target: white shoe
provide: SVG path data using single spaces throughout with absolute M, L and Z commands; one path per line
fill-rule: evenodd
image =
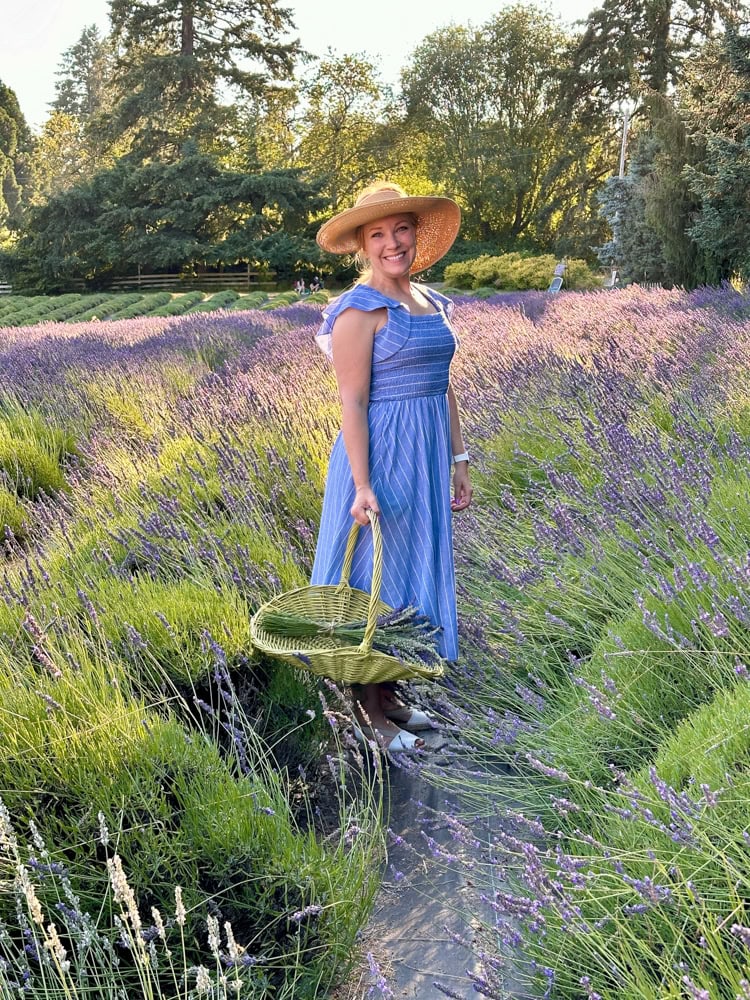
M 367 745 L 373 740 L 380 749 L 390 752 L 415 752 L 424 748 L 424 741 L 407 731 L 400 729 L 393 735 L 388 731 L 384 731 L 371 726 L 359 725 L 354 724 L 353 729 L 355 737 L 361 745 Z
M 436 723 L 432 718 L 422 711 L 406 706 L 399 706 L 391 709 L 384 709 L 385 716 L 390 720 L 396 723 L 405 730 L 409 732 L 416 732 L 438 728 Z

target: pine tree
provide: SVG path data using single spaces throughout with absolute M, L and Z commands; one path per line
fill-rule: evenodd
M 737 273 L 750 280 L 750 36 L 729 25 L 725 34 L 724 55 L 730 72 L 722 74 L 712 73 L 710 83 L 711 97 L 703 114 L 694 113 L 693 122 L 697 134 L 702 135 L 707 150 L 703 164 L 686 171 L 692 192 L 701 199 L 701 209 L 690 231 L 697 244 L 720 259 L 724 277 Z
M 602 106 L 609 106 L 614 101 L 630 98 L 634 93 L 648 91 L 664 94 L 679 82 L 687 60 L 701 43 L 715 33 L 720 18 L 730 17 L 743 7 L 743 0 L 604 0 L 603 4 L 589 14 L 582 34 L 575 47 L 573 57 L 574 70 L 570 77 L 568 91 L 571 98 L 577 97 L 580 88 L 594 93 Z
M 204 152 L 219 150 L 232 120 L 232 110 L 220 102 L 227 91 L 246 96 L 259 95 L 271 80 L 290 79 L 300 44 L 284 36 L 293 28 L 290 11 L 279 7 L 279 0 L 110 0 L 111 21 L 117 49 L 117 66 L 115 75 L 116 103 L 107 124 L 111 135 L 130 134 L 134 154 L 142 158 L 178 159 L 182 144 L 192 138 Z
M 58 78 L 55 84 L 56 97 L 52 105 L 53 110 L 75 118 L 84 123 L 106 106 L 108 85 L 113 68 L 113 54 L 111 44 L 107 38 L 102 38 L 96 25 L 92 24 L 84 28 L 78 41 L 63 53 L 56 74 Z
M 27 157 L 32 144 L 32 138 L 15 93 L 12 89 L 0 82 L 0 231 L 4 228 L 15 230 L 20 227 L 23 191 L 27 178 Z

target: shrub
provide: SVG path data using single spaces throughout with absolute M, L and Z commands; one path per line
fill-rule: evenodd
M 257 290 L 241 296 L 229 307 L 233 310 L 243 310 L 256 309 L 269 300 L 269 296 L 267 292 L 261 290 Z
M 472 260 L 460 261 L 446 266 L 444 273 L 444 280 L 447 284 L 460 289 L 471 289 L 474 285 L 474 278 L 475 268 L 479 263 L 491 259 L 488 254 Z
M 280 986 L 288 974 L 297 984 L 296 996 L 313 999 L 321 982 L 330 983 L 332 954 L 342 960 L 369 904 L 368 870 L 374 861 L 363 839 L 346 846 L 342 835 L 325 844 L 295 828 L 279 775 L 273 772 L 247 721 L 239 713 L 226 679 L 221 684 L 225 698 L 217 698 L 216 715 L 230 726 L 236 743 L 236 764 L 223 758 L 209 738 L 187 734 L 174 720 L 128 698 L 115 670 L 109 682 L 81 656 L 77 672 L 65 674 L 53 682 L 3 673 L 0 682 L 4 718 L 17 720 L 0 732 L 0 771 L 8 811 L 2 816 L 3 852 L 10 846 L 8 818 L 37 818 L 32 859 L 24 858 L 44 914 L 67 925 L 70 907 L 93 914 L 118 912 L 108 891 L 105 859 L 118 854 L 144 919 L 153 905 L 167 918 L 174 912 L 176 885 L 184 886 L 184 941 L 188 959 L 195 961 L 207 934 L 202 911 L 208 899 L 215 917 L 231 922 L 237 940 L 262 969 L 272 985 Z M 6 948 L 10 938 L 9 923 L 21 932 L 11 892 L 0 897 Z M 65 907 L 59 906 L 58 885 L 44 877 L 47 863 L 51 874 L 65 870 L 70 886 Z M 118 947 L 121 972 L 135 976 L 132 956 Z M 163 987 L 170 984 L 170 971 L 163 967 Z M 297 917 L 312 905 L 311 918 Z
M 37 413 L 25 412 L 14 403 L 0 400 L 0 469 L 8 486 L 18 494 L 34 500 L 41 494 L 54 495 L 65 487 L 65 476 L 62 466 L 67 457 L 77 453 L 75 441 L 71 433 L 50 424 Z
M 117 320 L 135 318 L 154 314 L 157 310 L 169 304 L 173 298 L 169 292 L 157 292 L 148 294 L 132 293 L 139 295 L 135 300 L 131 300 L 130 294 L 119 296 L 119 300 L 116 304 L 117 308 L 114 312 L 110 311 L 106 318 L 112 320 Z
M 481 289 L 490 285 L 499 290 L 543 290 L 548 288 L 558 262 L 552 255 L 530 256 L 516 251 L 498 256 L 483 255 L 473 260 L 464 261 L 450 265 L 445 270 L 445 282 L 459 288 Z M 572 290 L 592 289 L 601 285 L 601 278 L 582 260 L 572 259 L 566 261 L 563 287 Z
M 177 294 L 172 297 L 170 302 L 155 310 L 150 315 L 160 317 L 181 315 L 187 312 L 204 299 L 204 293 L 199 291 Z
M 24 510 L 19 501 L 17 495 L 4 486 L 0 484 L 0 537 L 4 537 L 8 528 L 18 540 L 23 541 L 26 535 L 25 526 L 26 522 Z
M 226 289 L 212 295 L 207 299 L 199 303 L 190 310 L 192 312 L 201 312 L 212 311 L 220 309 L 226 309 L 235 303 L 239 297 L 239 293 L 234 290 Z
M 227 588 L 220 590 L 211 587 L 208 580 L 202 584 L 188 580 L 154 580 L 147 577 L 142 579 L 102 580 L 96 588 L 95 599 L 101 610 L 101 627 L 104 635 L 125 657 L 133 659 L 143 672 L 166 676 L 176 683 L 189 686 L 205 677 L 212 663 L 212 655 L 204 640 L 204 633 L 209 632 L 222 647 L 231 661 L 250 652 L 249 611 L 238 593 Z
M 743 996 L 740 980 L 746 973 L 746 947 L 731 927 L 748 925 L 746 885 L 750 851 L 747 832 L 750 827 L 750 727 L 750 684 L 742 673 L 735 683 L 688 716 L 666 736 L 652 762 L 636 770 L 630 777 L 620 774 L 617 783 L 600 800 L 592 839 L 579 839 L 577 830 L 558 854 L 560 867 L 573 860 L 585 876 L 562 896 L 560 910 L 547 923 L 545 949 L 556 954 L 559 990 L 574 990 L 584 973 L 590 976 L 592 987 L 607 1000 L 625 996 L 681 995 L 685 972 L 703 989 L 719 988 L 718 996 Z M 582 919 L 571 927 L 562 911 L 572 903 Z M 695 989 L 689 995 L 704 996 Z

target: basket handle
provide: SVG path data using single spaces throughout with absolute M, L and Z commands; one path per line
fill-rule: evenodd
M 382 537 L 379 522 L 379 515 L 371 509 L 367 509 L 367 514 L 371 523 L 373 546 L 373 563 L 367 623 L 363 639 L 358 649 L 359 652 L 370 653 L 377 622 L 377 612 L 382 582 Z M 360 527 L 359 522 L 354 521 L 349 533 L 345 552 L 339 589 L 348 588 L 352 566 L 355 547 Z

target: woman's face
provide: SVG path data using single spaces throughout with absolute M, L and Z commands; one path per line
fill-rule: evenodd
M 362 230 L 363 250 L 370 263 L 374 276 L 394 278 L 409 274 L 416 256 L 416 231 L 413 219 L 408 213 L 386 217 L 364 226 Z

